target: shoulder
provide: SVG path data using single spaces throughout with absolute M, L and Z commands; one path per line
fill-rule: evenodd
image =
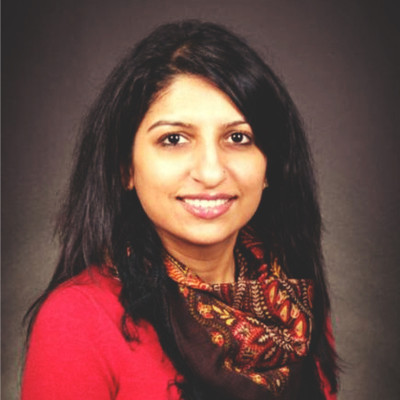
M 57 354 L 62 351 L 65 353 L 66 349 L 72 350 L 84 345 L 88 348 L 102 340 L 108 335 L 120 329 L 120 323 L 123 313 L 123 309 L 118 299 L 119 287 L 119 282 L 108 276 L 102 275 L 98 269 L 93 267 L 63 283 L 52 292 L 43 303 L 34 322 L 29 348 L 33 347 L 51 350 L 52 355 Z M 63 343 L 62 350 L 57 349 L 58 343 Z
M 61 285 L 51 293 L 42 306 L 33 327 L 26 359 L 22 389 L 22 400 L 38 399 L 47 400 L 56 398 L 60 400 L 79 398 L 85 393 L 85 398 L 98 400 L 115 398 L 116 394 L 121 398 L 148 398 L 145 394 L 154 393 L 153 398 L 166 398 L 169 382 L 174 380 L 176 372 L 172 365 L 161 349 L 156 332 L 149 323 L 142 321 L 135 325 L 139 338 L 139 342 L 128 342 L 121 331 L 123 308 L 119 301 L 120 283 L 111 277 L 102 275 L 96 270 L 91 272 L 87 271 Z
M 94 398 L 99 399 L 106 398 L 105 394 L 115 391 L 114 371 L 108 366 L 113 343 L 108 344 L 110 340 L 116 341 L 120 335 L 120 320 L 123 312 L 116 293 L 110 280 L 95 271 L 86 271 L 62 284 L 51 293 L 41 307 L 34 323 L 27 352 L 24 373 L 22 399 L 74 398 L 71 394 L 79 396 L 77 391 L 88 393 L 87 398 Z M 70 397 L 62 394 L 67 392 Z
M 113 282 L 113 278 L 101 274 L 98 270 L 94 267 L 87 270 L 65 282 L 58 287 L 50 294 L 41 307 L 34 325 L 34 329 L 47 326 L 53 330 L 65 328 L 71 329 L 75 323 L 90 325 L 90 322 L 103 316 L 108 316 L 117 321 L 122 315 L 123 310 L 118 300 L 119 286 L 119 282 Z

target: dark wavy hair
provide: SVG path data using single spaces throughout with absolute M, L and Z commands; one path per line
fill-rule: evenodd
M 323 258 L 321 248 L 321 219 L 309 148 L 298 112 L 283 84 L 265 63 L 244 41 L 219 25 L 194 21 L 184 21 L 161 26 L 138 44 L 114 69 L 83 123 L 74 169 L 65 201 L 57 226 L 61 244 L 61 253 L 55 273 L 47 289 L 28 312 L 28 339 L 38 310 L 49 294 L 61 283 L 78 274 L 90 265 L 101 265 L 110 259 L 117 266 L 122 285 L 120 300 L 125 310 L 125 318 L 145 319 L 151 322 L 156 330 L 162 347 L 184 379 L 184 383 L 175 383 L 182 388 L 182 396 L 187 399 L 213 399 L 216 395 L 192 373 L 179 353 L 168 318 L 167 290 L 171 283 L 166 275 L 162 260 L 162 244 L 152 224 L 144 212 L 134 191 L 125 191 L 124 183 L 131 158 L 134 136 L 147 110 L 158 94 L 179 74 L 189 74 L 203 77 L 227 94 L 252 127 L 258 146 L 267 157 L 269 189 L 265 190 L 256 214 L 249 223 L 264 242 L 267 249 L 277 251 L 288 275 L 295 278 L 312 278 L 315 282 L 314 327 L 310 355 L 307 360 L 300 398 L 315 399 L 323 398 L 320 381 L 316 366 L 317 359 L 330 384 L 333 392 L 337 392 L 337 371 L 336 354 L 327 337 L 326 322 L 329 318 L 330 303 L 323 271 Z M 127 245 L 133 250 L 127 253 Z

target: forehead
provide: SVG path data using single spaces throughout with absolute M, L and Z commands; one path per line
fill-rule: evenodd
M 167 87 L 160 92 L 150 106 L 148 111 L 145 116 L 144 120 L 159 118 L 180 118 L 197 120 L 215 121 L 230 119 L 244 119 L 242 114 L 227 95 L 213 84 L 204 78 L 193 75 L 177 75 L 170 83 Z

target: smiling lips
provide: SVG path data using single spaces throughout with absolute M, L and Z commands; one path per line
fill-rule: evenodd
M 232 205 L 233 201 L 237 199 L 237 196 L 232 196 L 224 194 L 211 196 L 212 195 L 195 195 L 179 197 L 177 199 L 181 201 L 183 206 L 188 212 L 197 217 L 205 219 L 213 219 L 218 217 L 222 215 L 228 211 Z

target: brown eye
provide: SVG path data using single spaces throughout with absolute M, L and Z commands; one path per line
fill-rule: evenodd
M 180 139 L 180 135 L 176 134 L 172 134 L 167 137 L 167 141 L 171 144 L 175 144 L 174 145 L 178 143 Z
M 180 134 L 175 133 L 173 134 L 169 134 L 162 138 L 161 143 L 165 146 L 174 146 L 182 144 L 186 142 L 187 140 Z
M 251 141 L 250 137 L 246 134 L 241 132 L 235 132 L 230 135 L 229 140 L 237 144 L 249 144 Z
M 241 143 L 243 140 L 244 135 L 242 133 L 238 132 L 233 134 L 232 135 L 232 141 L 236 143 Z

